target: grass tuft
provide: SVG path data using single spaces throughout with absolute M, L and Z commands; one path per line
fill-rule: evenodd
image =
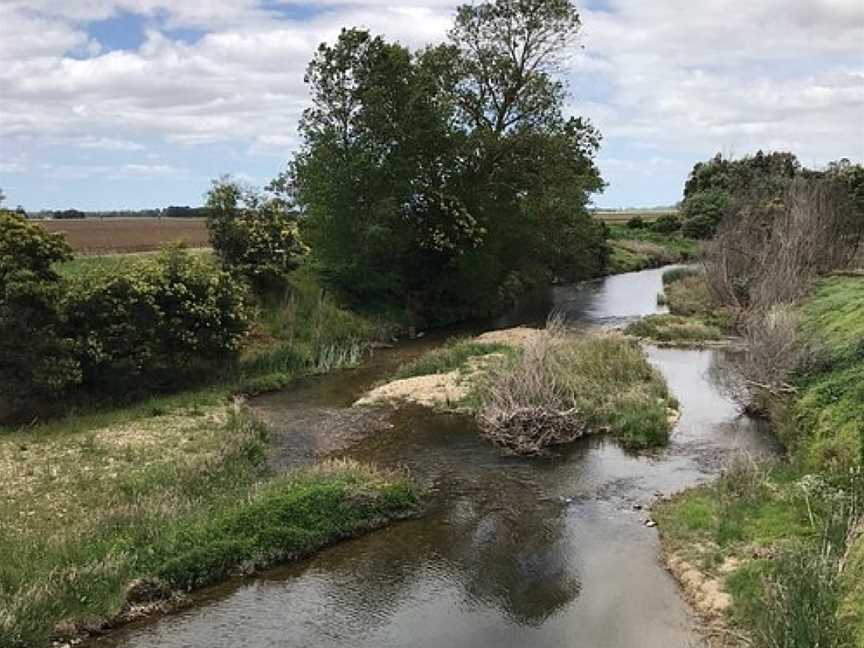
M 479 391 L 478 417 L 488 437 L 519 452 L 536 453 L 544 445 L 567 442 L 587 432 L 610 429 L 624 447 L 639 449 L 667 442 L 671 427 L 668 408 L 675 404 L 661 376 L 648 362 L 640 346 L 622 337 L 611 335 L 572 337 L 556 322 L 547 327 L 546 334 L 529 343 L 523 353 L 509 362 L 491 368 Z M 537 420 L 546 422 L 538 426 Z
M 697 320 L 675 315 L 649 315 L 627 326 L 625 330 L 626 334 L 661 342 L 670 343 L 678 342 L 689 343 L 696 343 L 719 340 L 723 335 L 720 329 Z
M 403 379 L 417 376 L 448 373 L 464 367 L 470 358 L 498 353 L 510 356 L 517 354 L 518 350 L 511 346 L 498 343 L 480 343 L 469 339 L 452 339 L 440 348 L 431 351 L 412 361 L 401 366 L 396 373 L 395 379 Z
M 631 272 L 690 260 L 696 256 L 699 246 L 698 242 L 677 236 L 660 234 L 646 229 L 634 229 L 612 224 L 609 228 L 611 251 L 609 266 L 610 273 Z

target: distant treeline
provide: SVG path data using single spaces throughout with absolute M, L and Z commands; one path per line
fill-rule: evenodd
M 138 210 L 90 211 L 86 212 L 74 209 L 48 211 L 30 212 L 29 217 L 36 219 L 59 219 L 63 220 L 93 218 L 205 218 L 208 210 L 204 207 L 176 206 L 168 206 L 170 207 Z

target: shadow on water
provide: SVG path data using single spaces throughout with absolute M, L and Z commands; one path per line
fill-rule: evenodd
M 682 405 L 682 417 L 667 448 L 651 453 L 631 454 L 601 436 L 583 439 L 557 454 L 528 460 L 504 456 L 479 438 L 471 418 L 436 414 L 417 408 L 385 409 L 359 414 L 347 407 L 357 396 L 401 361 L 437 343 L 433 340 L 381 356 L 365 369 L 314 379 L 289 392 L 256 400 L 287 449 L 299 445 L 309 457 L 326 450 L 387 466 L 407 466 L 417 478 L 435 490 L 430 511 L 424 516 L 327 549 L 306 562 L 276 569 L 259 578 L 232 583 L 206 592 L 197 605 L 174 615 L 129 627 L 95 644 L 119 647 L 393 647 L 469 646 L 474 647 L 568 646 L 576 648 L 683 648 L 702 644 L 674 583 L 657 562 L 658 542 L 641 509 L 658 493 L 670 493 L 713 477 L 732 452 L 771 453 L 776 449 L 758 423 L 740 415 L 715 382 L 724 351 L 649 349 L 650 360 L 662 371 Z M 518 315 L 522 321 L 539 322 L 555 306 L 574 323 L 607 323 L 655 312 L 662 270 L 613 277 L 573 287 L 556 288 Z M 314 441 L 334 426 L 355 431 L 337 434 L 336 443 Z

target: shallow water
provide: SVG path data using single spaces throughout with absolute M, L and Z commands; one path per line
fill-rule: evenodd
M 703 645 L 675 584 L 659 563 L 657 531 L 645 525 L 646 513 L 633 505 L 647 506 L 658 493 L 671 493 L 716 475 L 729 453 L 742 451 L 759 454 L 775 452 L 774 444 L 756 422 L 741 416 L 711 378 L 722 370 L 723 351 L 649 349 L 650 360 L 662 371 L 683 408 L 670 445 L 656 452 L 633 454 L 600 437 L 581 440 L 557 455 L 530 459 L 506 457 L 480 439 L 471 419 L 410 408 L 361 414 L 345 409 L 363 390 L 405 358 L 435 344 L 434 340 L 382 354 L 365 369 L 310 380 L 290 391 L 255 401 L 281 433 L 286 448 L 297 442 L 309 456 L 316 454 L 314 429 L 340 422 L 359 433 L 346 434 L 350 449 L 341 454 L 387 466 L 408 466 L 416 477 L 436 489 L 431 510 L 424 516 L 327 549 L 309 560 L 204 592 L 196 605 L 176 614 L 131 626 L 95 643 L 115 647 L 364 647 L 375 648 L 459 646 L 483 647 L 562 646 L 577 648 L 681 648 Z M 655 312 L 662 270 L 624 275 L 553 291 L 524 310 L 520 321 L 540 321 L 555 307 L 574 323 L 607 323 Z

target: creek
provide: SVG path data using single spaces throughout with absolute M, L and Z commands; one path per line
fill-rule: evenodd
M 681 417 L 666 448 L 631 454 L 603 435 L 586 438 L 547 456 L 527 459 L 505 456 L 480 438 L 471 418 L 414 408 L 350 409 L 351 402 L 402 362 L 440 343 L 444 335 L 436 335 L 377 354 L 364 368 L 308 379 L 290 390 L 256 399 L 252 406 L 262 412 L 277 436 L 277 466 L 288 469 L 326 451 L 384 466 L 404 466 L 433 492 L 425 515 L 325 549 L 306 561 L 281 567 L 249 579 L 239 579 L 196 595 L 195 604 L 174 614 L 133 624 L 93 643 L 114 648 L 249 648 L 349 647 L 353 648 L 450 647 L 689 648 L 702 645 L 695 622 L 675 582 L 662 566 L 657 531 L 646 524 L 651 501 L 715 477 L 734 452 L 767 455 L 778 449 L 761 423 L 742 415 L 717 381 L 727 369 L 727 351 L 647 348 L 650 360 L 662 372 L 681 405 Z M 547 291 L 492 325 L 499 327 L 542 322 L 553 308 L 575 327 L 617 324 L 660 310 L 656 303 L 663 269 L 621 275 Z

